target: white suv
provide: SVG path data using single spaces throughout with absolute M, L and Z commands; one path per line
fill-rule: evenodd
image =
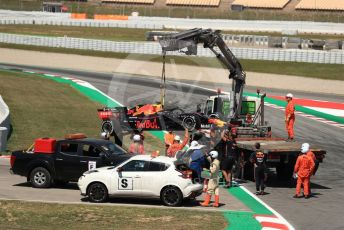
M 79 179 L 78 184 L 82 196 L 87 196 L 91 202 L 105 202 L 110 197 L 151 197 L 160 198 L 164 205 L 171 206 L 180 206 L 184 199 L 199 196 L 202 192 L 203 185 L 192 179 L 192 171 L 184 167 L 184 171 L 175 165 L 175 159 L 162 156 L 154 158 L 148 155 L 135 155 L 126 161 L 115 167 L 104 167 L 85 172 Z

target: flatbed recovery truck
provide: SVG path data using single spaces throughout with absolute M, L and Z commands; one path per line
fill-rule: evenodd
M 190 55 L 197 55 L 198 44 L 202 44 L 204 48 L 210 49 L 225 68 L 226 67 L 229 71 L 228 79 L 232 79 L 232 89 L 228 90 L 225 94 L 218 93 L 218 95 L 209 97 L 203 105 L 199 105 L 197 110 L 203 115 L 213 118 L 217 118 L 229 123 L 235 127 L 237 136 L 236 139 L 240 154 L 240 160 L 247 163 L 251 154 L 254 150 L 255 143 L 259 142 L 267 158 L 267 165 L 270 169 L 275 167 L 278 177 L 282 179 L 288 179 L 292 177 L 293 169 L 300 151 L 301 143 L 295 142 L 288 142 L 282 138 L 274 138 L 272 127 L 268 125 L 264 118 L 264 102 L 265 94 L 261 95 L 258 90 L 257 96 L 244 96 L 243 93 L 246 79 L 246 75 L 239 61 L 225 43 L 220 32 L 209 29 L 196 28 L 164 36 L 159 39 L 164 57 L 168 51 L 178 51 Z M 326 151 L 310 143 L 311 149 L 319 162 L 323 161 Z M 246 163 L 244 169 L 245 178 L 253 178 L 252 164 Z
M 280 138 L 237 138 L 236 140 L 238 148 L 244 153 L 241 157 L 241 161 L 248 162 L 250 155 L 255 149 L 255 145 L 258 141 L 261 145 L 261 149 L 267 157 L 266 162 L 268 168 L 276 168 L 276 172 L 279 179 L 289 179 L 292 177 L 294 166 L 296 162 L 297 157 L 300 152 L 301 144 L 298 142 L 288 142 L 284 139 Z M 318 161 L 322 162 L 327 152 L 317 146 L 311 145 L 310 150 L 315 154 Z M 252 178 L 253 176 L 252 164 L 245 164 L 244 169 L 244 178 Z

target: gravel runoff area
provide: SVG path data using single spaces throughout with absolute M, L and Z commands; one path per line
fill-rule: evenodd
M 121 59 L 93 57 L 69 54 L 48 53 L 44 52 L 19 50 L 13 49 L 0 48 L 0 63 L 42 66 L 46 67 L 72 69 L 100 72 L 114 72 L 145 75 L 160 77 L 162 69 L 162 63 Z M 344 81 L 316 79 L 295 76 L 247 72 L 247 85 L 249 86 L 276 89 L 280 89 L 309 92 L 320 93 L 344 95 Z M 166 66 L 166 78 L 170 79 L 212 82 L 229 84 L 227 77 L 228 73 L 227 69 L 221 69 L 183 65 L 176 65 L 169 62 Z M 283 73 L 283 68 L 280 72 Z

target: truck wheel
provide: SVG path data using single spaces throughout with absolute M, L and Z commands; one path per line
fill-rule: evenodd
M 94 203 L 99 203 L 106 202 L 108 198 L 108 191 L 106 187 L 103 183 L 98 182 L 94 182 L 96 183 L 91 184 L 88 189 L 87 191 L 87 195 L 90 201 Z
M 51 183 L 51 176 L 49 171 L 45 168 L 41 167 L 37 167 L 32 170 L 30 174 L 30 181 L 33 187 L 38 188 L 46 188 L 50 187 Z
M 174 186 L 169 186 L 167 187 L 166 187 L 162 190 L 160 198 L 164 205 L 169 206 L 175 207 L 181 205 L 183 200 L 183 196 L 179 188 L 178 188 Z

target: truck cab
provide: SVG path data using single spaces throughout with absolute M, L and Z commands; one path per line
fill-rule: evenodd
M 215 117 L 225 121 L 228 120 L 231 115 L 230 113 L 231 109 L 230 109 L 233 105 L 230 94 L 221 94 L 214 96 L 208 97 L 208 98 L 203 106 L 201 106 L 201 113 L 209 117 Z M 250 125 L 258 125 L 261 120 L 261 114 L 259 111 L 261 107 L 261 97 L 243 96 L 242 101 L 241 111 L 239 117 L 243 124 Z

